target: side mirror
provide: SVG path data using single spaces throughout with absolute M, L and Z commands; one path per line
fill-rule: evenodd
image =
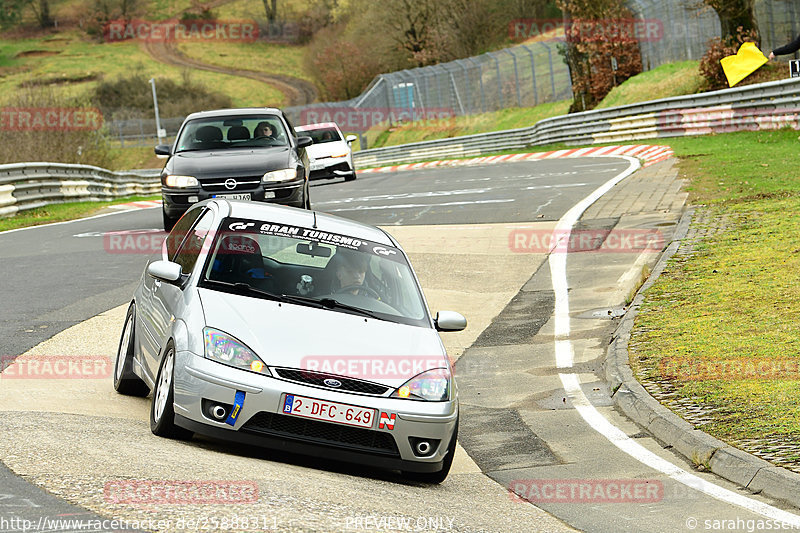
M 347 135 L 345 139 L 348 144 L 349 144 L 357 140 L 357 136 L 353 135 Z
M 155 146 L 154 151 L 157 156 L 170 156 L 171 154 L 171 146 L 169 145 L 159 145 Z
M 304 136 L 302 136 L 297 138 L 298 146 L 300 148 L 304 148 L 313 144 L 313 139 L 310 137 Z
M 467 324 L 466 318 L 458 312 L 450 311 L 442 311 L 438 312 L 434 321 L 436 329 L 439 331 L 460 331 L 466 328 Z
M 159 280 L 171 283 L 178 281 L 181 277 L 182 269 L 181 265 L 173 262 L 162 260 L 158 260 L 149 264 L 147 268 L 147 273 L 151 276 Z

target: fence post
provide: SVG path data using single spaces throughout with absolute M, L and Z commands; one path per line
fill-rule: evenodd
M 556 101 L 556 93 L 554 77 L 554 72 L 552 52 L 551 47 L 545 46 L 547 48 L 548 54 L 549 65 L 551 86 L 553 101 Z
M 515 77 L 515 84 L 517 97 L 517 101 L 518 107 L 522 107 L 520 89 L 518 69 L 517 60 L 515 54 L 509 48 L 504 50 L 509 53 L 512 57 L 514 69 Z
M 527 45 L 522 45 L 522 48 L 524 48 L 530 57 L 531 67 L 532 81 L 534 101 L 534 106 L 538 105 L 538 94 L 536 78 L 535 61 L 534 54 Z

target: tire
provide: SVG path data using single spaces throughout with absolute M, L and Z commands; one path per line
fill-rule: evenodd
M 135 339 L 135 305 L 131 304 L 128 310 L 120 340 L 117 356 L 115 362 L 113 378 L 114 388 L 118 393 L 131 396 L 144 397 L 150 392 L 146 383 L 133 372 L 133 362 Z
M 404 472 L 405 477 L 410 480 L 430 484 L 440 484 L 446 479 L 452 466 L 453 461 L 456 449 L 458 430 L 458 419 L 455 428 L 452 437 L 448 446 L 447 454 L 444 459 L 442 465 L 442 469 L 436 472 Z
M 353 181 L 356 180 L 357 176 L 355 170 L 353 170 L 352 173 L 352 175 L 345 177 L 345 182 Z
M 189 439 L 193 433 L 174 424 L 174 373 L 175 351 L 171 342 L 167 346 L 159 370 L 154 387 L 150 413 L 150 425 L 152 433 L 161 437 L 176 439 Z
M 162 218 L 164 230 L 168 233 L 172 230 L 178 219 L 170 217 L 166 214 L 162 207 Z

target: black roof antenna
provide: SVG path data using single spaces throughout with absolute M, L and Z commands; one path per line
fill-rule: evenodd
M 317 222 L 316 211 L 312 211 L 313 217 L 313 224 L 312 228 L 315 229 L 317 229 Z

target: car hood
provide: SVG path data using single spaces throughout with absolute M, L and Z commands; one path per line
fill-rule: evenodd
M 267 148 L 234 150 L 217 150 L 186 152 L 176 153 L 170 160 L 165 168 L 165 173 L 203 177 L 211 177 L 252 176 L 261 175 L 269 171 L 287 168 L 295 168 L 293 153 L 290 147 Z
M 308 154 L 310 158 L 319 159 L 319 158 L 328 157 L 333 154 L 337 154 L 338 155 L 349 151 L 349 146 L 343 140 L 338 142 L 333 142 L 318 144 L 312 144 L 306 148 Z
M 198 288 L 207 325 L 234 336 L 250 348 L 269 366 L 318 370 L 398 387 L 422 371 L 447 365 L 446 352 L 435 329 L 394 323 L 341 312 L 290 304 Z

